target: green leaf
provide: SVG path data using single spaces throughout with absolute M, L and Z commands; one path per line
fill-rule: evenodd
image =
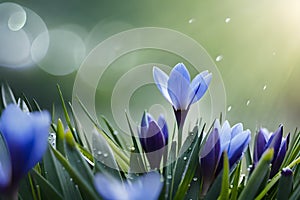
M 16 104 L 16 100 L 12 91 L 8 84 L 2 84 L 1 89 L 2 98 L 2 102 L 4 107 L 7 107 L 7 105 L 12 104 Z
M 208 192 L 205 196 L 204 199 L 206 200 L 217 199 L 220 193 L 220 192 L 222 185 L 222 180 L 223 170 L 221 170 L 216 179 L 215 179 Z
M 286 199 L 288 199 L 290 194 L 292 190 L 293 184 L 293 173 L 284 174 L 284 172 L 281 172 L 281 178 L 279 180 L 278 188 L 277 199 L 281 200 Z
M 256 195 L 261 184 L 264 180 L 266 175 L 267 174 L 270 167 L 270 164 L 273 157 L 274 151 L 274 149 L 268 149 L 262 156 L 259 161 L 257 166 L 254 170 L 246 186 L 243 190 L 238 199 L 241 200 L 250 200 L 254 199 L 255 195 Z
M 176 191 L 175 198 L 173 199 L 182 199 L 186 193 L 187 192 L 189 183 L 191 182 L 193 178 L 198 165 L 199 165 L 199 154 L 201 145 L 200 144 L 202 140 L 205 124 L 203 127 L 200 135 L 198 135 L 198 126 L 194 127 L 193 134 L 195 134 L 195 138 L 193 143 L 189 146 L 193 149 L 188 149 L 188 153 L 184 154 L 183 153 L 184 157 L 181 156 L 177 161 L 177 165 L 178 164 L 175 168 L 176 169 L 177 166 L 181 167 L 182 166 L 184 171 L 183 172 L 182 174 L 178 174 L 175 170 L 175 177 L 174 178 L 177 176 L 181 177 L 181 180 L 179 184 L 178 188 L 174 187 Z M 181 162 L 187 162 L 182 165 Z M 179 171 L 181 171 L 182 170 L 178 167 Z
M 224 161 L 223 164 L 223 171 L 222 182 L 221 191 L 220 195 L 218 199 L 223 200 L 228 200 L 229 198 L 229 163 L 228 158 L 226 150 L 223 154 Z
M 40 187 L 42 191 L 44 193 L 43 197 L 44 196 L 48 199 L 62 200 L 63 198 L 54 187 L 51 183 L 50 183 L 35 170 L 31 170 L 31 173 L 32 175 L 35 179 L 37 183 Z
M 236 200 L 238 196 L 238 192 L 239 182 L 241 174 L 241 161 L 240 161 L 237 166 L 234 173 L 233 187 L 231 191 L 231 194 L 230 199 L 232 200 Z
M 80 191 L 87 197 L 89 197 L 89 199 L 99 199 L 98 195 L 95 191 L 93 187 L 91 189 L 91 186 L 87 180 L 80 174 L 78 170 L 71 166 L 69 162 L 63 157 L 61 153 L 52 147 L 51 149 L 55 156 L 59 161 L 68 173 L 72 179 L 78 186 L 79 189 L 80 187 Z

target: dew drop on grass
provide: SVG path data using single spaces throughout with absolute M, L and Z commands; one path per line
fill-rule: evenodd
M 215 60 L 218 62 L 219 62 L 223 59 L 223 55 L 218 55 L 220 56 L 217 56 Z
M 103 155 L 105 158 L 109 156 L 107 155 L 109 154 L 105 153 Z
M 185 162 L 187 159 L 186 155 L 183 159 Z
M 167 177 L 168 179 L 172 179 L 172 175 L 168 175 Z
M 100 155 L 103 153 L 100 151 L 98 151 L 97 154 Z
M 197 177 L 194 177 L 193 180 L 194 181 L 196 182 L 198 179 Z

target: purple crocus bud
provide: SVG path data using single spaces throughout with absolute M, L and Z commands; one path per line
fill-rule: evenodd
M 241 123 L 234 125 L 231 129 L 229 122 L 225 121 L 222 127 L 221 126 L 219 120 L 216 120 L 213 129 L 203 147 L 200 153 L 200 166 L 203 178 L 203 183 L 202 194 L 205 195 L 209 188 L 211 184 L 220 172 L 223 166 L 223 159 L 221 155 L 225 151 L 227 152 L 229 161 L 230 168 L 232 168 L 241 158 L 247 147 L 249 143 L 251 138 L 249 130 L 243 130 L 243 126 Z
M 0 153 L 0 193 L 8 195 L 14 195 L 11 193 L 17 193 L 18 184 L 22 177 L 41 160 L 43 155 L 46 151 L 48 140 L 50 121 L 50 117 L 49 113 L 45 111 L 41 112 L 24 113 L 17 105 L 10 104 L 6 108 L 2 114 L 0 121 L 0 131 L 7 149 L 7 155 L 3 155 L 3 152 Z
M 206 194 L 212 182 L 214 181 L 216 174 L 217 167 L 221 156 L 220 143 L 220 139 L 219 135 L 218 130 L 217 128 L 214 128 L 208 137 L 201 151 L 200 156 L 200 167 L 203 180 L 202 193 L 202 194 Z
M 101 196 L 106 200 L 120 200 L 118 199 L 127 200 L 136 200 L 145 199 L 154 200 L 158 199 L 160 193 L 164 182 L 161 182 L 159 174 L 155 172 L 151 172 L 140 177 L 135 181 L 131 183 L 126 181 L 124 184 L 112 177 L 99 173 L 95 175 L 94 184 L 96 189 Z
M 270 178 L 272 178 L 279 170 L 281 166 L 285 156 L 288 147 L 289 141 L 289 135 L 285 138 L 283 138 L 283 127 L 281 124 L 279 127 L 274 133 L 270 134 L 269 133 L 267 129 L 260 129 L 256 137 L 256 139 L 254 149 L 254 167 L 258 162 L 261 156 L 267 149 L 272 148 L 274 149 L 274 155 L 273 157 L 271 170 L 270 174 Z
M 158 120 L 157 123 L 149 113 L 145 112 L 142 118 L 140 131 L 139 132 L 139 136 L 142 148 L 143 148 L 149 161 L 151 169 L 159 168 L 163 153 L 164 153 L 164 148 L 168 143 L 168 130 L 166 122 L 163 116 L 161 115 Z
M 154 80 L 158 88 L 162 94 L 172 105 L 174 109 L 176 117 L 178 127 L 183 127 L 184 122 L 188 111 L 191 105 L 201 99 L 207 90 L 212 78 L 212 74 L 207 71 L 204 71 L 199 74 L 191 81 L 190 79 L 190 75 L 183 63 L 178 63 L 172 70 L 169 76 L 157 67 L 153 67 L 153 74 Z

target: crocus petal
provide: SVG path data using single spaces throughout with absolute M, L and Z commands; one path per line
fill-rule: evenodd
M 205 93 L 206 92 L 211 81 L 212 76 L 210 72 L 210 74 L 206 74 L 209 72 L 205 71 L 203 72 L 202 72 L 195 77 L 191 83 L 190 88 L 191 86 L 191 90 L 189 96 L 190 105 L 198 101 Z
M 180 74 L 189 82 L 190 82 L 190 75 L 188 71 L 183 63 L 179 63 L 176 65 L 175 66 L 172 71 L 176 71 Z
M 157 122 L 161 130 L 164 135 L 165 141 L 167 145 L 168 143 L 168 131 L 167 124 L 164 117 L 162 116 L 164 115 L 160 115 Z
M 281 124 L 280 127 L 273 133 L 268 142 L 267 145 L 268 148 L 273 148 L 274 150 L 274 154 L 273 158 L 272 163 L 273 164 L 276 158 L 280 148 L 282 139 L 283 131 L 283 127 Z
M 270 177 L 271 178 L 277 173 L 279 172 L 279 169 L 283 161 L 286 154 L 287 148 L 286 138 L 285 140 L 284 138 L 281 144 L 280 149 L 275 160 L 274 161 L 271 168 Z
M 208 138 L 203 147 L 200 154 L 200 163 L 201 171 L 203 178 L 203 186 L 202 190 L 204 194 L 208 191 L 209 187 L 214 179 L 216 175 L 215 173 L 219 162 L 221 153 L 220 148 L 220 139 L 218 131 L 218 129 L 214 128 L 208 137 Z
M 7 147 L 9 151 L 12 165 L 12 179 L 16 182 L 21 179 L 21 177 L 27 173 L 27 166 L 25 165 L 30 157 L 30 154 L 32 151 L 34 143 L 34 135 L 30 118 L 27 114 L 24 113 L 15 105 L 10 104 L 3 112 L 1 118 L 0 129 L 6 141 Z
M 97 191 L 104 199 L 109 200 L 118 200 L 121 198 L 125 200 L 129 200 L 130 198 L 128 192 L 122 183 L 110 176 L 107 176 L 99 173 L 95 175 L 94 182 L 95 187 Z
M 237 134 L 242 132 L 243 131 L 243 127 L 242 123 L 237 123 L 239 124 L 234 125 L 232 128 L 231 136 L 232 138 L 236 136 Z
M 168 82 L 168 92 L 171 99 L 173 105 L 176 110 L 187 110 L 188 107 L 190 102 L 188 96 L 190 92 L 190 81 L 188 80 L 189 76 L 187 76 L 187 71 L 184 65 L 176 65 L 174 69 L 171 71 Z
M 44 112 L 34 112 L 29 114 L 31 118 L 32 122 L 33 130 L 35 136 L 34 138 L 34 142 L 30 156 L 26 165 L 27 167 L 27 171 L 29 170 L 36 165 L 36 163 L 40 161 L 48 146 L 49 127 L 50 121 L 50 116 L 48 112 L 42 111 Z
M 266 147 L 267 140 L 264 134 L 264 130 L 262 129 L 260 129 L 256 137 L 256 139 L 254 149 L 254 161 L 255 165 L 257 163 L 264 152 L 265 150 L 265 145 Z
M 230 167 L 231 167 L 240 159 L 249 143 L 251 138 L 249 129 L 245 131 L 241 132 L 233 138 L 232 139 L 229 146 L 228 151 L 228 156 Z
M 231 138 L 231 130 L 229 122 L 226 120 L 224 123 L 220 132 L 220 136 L 221 152 L 222 152 L 226 150 L 228 153 L 229 142 L 230 144 Z
M 153 77 L 156 84 L 158 88 L 164 97 L 172 104 L 171 98 L 170 98 L 167 87 L 168 87 L 168 78 L 169 78 L 166 73 L 163 72 L 163 71 L 156 67 L 154 67 L 153 70 Z
M 154 172 L 151 172 L 144 175 L 141 177 L 131 185 L 129 190 L 127 191 L 130 191 L 129 197 L 130 195 L 130 199 L 135 200 L 145 199 L 150 200 L 154 200 L 158 199 L 160 193 L 163 185 L 163 182 L 160 181 L 160 176 L 158 173 Z

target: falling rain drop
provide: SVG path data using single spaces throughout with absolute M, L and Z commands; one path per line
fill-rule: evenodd
M 218 55 L 220 56 L 217 56 L 215 60 L 218 62 L 219 62 L 223 59 L 223 55 Z
M 228 16 L 225 20 L 225 23 L 229 23 L 231 20 L 230 16 L 229 18 Z
M 250 100 L 247 100 L 246 105 L 247 107 L 250 103 Z
M 263 90 L 266 90 L 267 86 L 268 85 L 264 85 L 263 88 Z
M 232 108 L 232 106 L 228 106 L 227 111 L 230 112 Z
M 194 20 L 196 19 L 192 18 L 190 19 L 189 19 L 188 23 L 190 24 L 196 21 Z

